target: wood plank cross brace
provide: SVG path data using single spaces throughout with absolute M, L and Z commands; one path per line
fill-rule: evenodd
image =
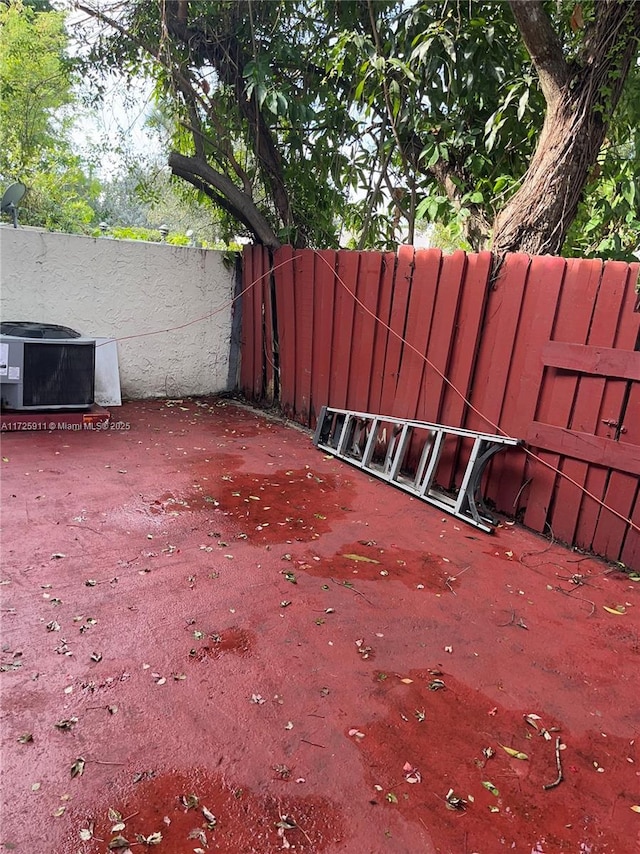
M 490 534 L 498 522 L 485 505 L 480 494 L 481 482 L 487 463 L 498 452 L 508 446 L 516 446 L 522 443 L 517 439 L 425 422 L 326 407 L 321 410 L 313 440 L 316 447 L 406 491 L 450 514 Z M 438 465 L 445 456 L 453 453 L 466 456 L 466 464 L 458 490 L 448 490 L 438 483 Z

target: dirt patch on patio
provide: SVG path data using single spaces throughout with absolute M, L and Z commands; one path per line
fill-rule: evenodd
M 246 657 L 250 655 L 256 638 L 254 633 L 236 626 L 232 626 L 218 632 L 213 632 L 202 637 L 203 633 L 196 629 L 194 631 L 194 644 L 190 649 L 188 655 L 190 660 L 200 662 L 213 658 L 217 658 L 227 653 L 233 653 L 241 657 Z
M 268 474 L 235 472 L 231 474 L 223 474 L 216 483 L 197 493 L 186 496 L 184 509 L 208 511 L 233 529 L 235 536 L 242 532 L 250 542 L 263 544 L 295 540 L 301 542 L 316 539 L 331 528 L 331 523 L 345 517 L 353 494 L 352 489 L 333 475 L 320 475 L 307 466 L 296 469 L 283 469 Z
M 223 854 L 274 854 L 286 847 L 305 852 L 322 852 L 329 845 L 340 841 L 343 836 L 340 810 L 325 799 L 314 797 L 299 797 L 284 791 L 282 795 L 254 792 L 231 784 L 221 776 L 196 769 L 188 773 L 140 771 L 128 782 L 110 793 L 107 801 L 89 812 L 79 812 L 72 817 L 73 831 L 69 833 L 59 854 L 73 854 L 80 848 L 84 854 L 102 854 L 108 845 L 113 850 L 128 849 L 125 843 L 114 844 L 113 840 L 119 837 L 137 848 L 171 854 L 182 854 L 196 850 L 214 850 Z M 287 784 L 276 784 L 283 789 Z

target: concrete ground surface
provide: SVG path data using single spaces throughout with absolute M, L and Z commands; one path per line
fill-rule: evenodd
M 2 443 L 2 822 L 0 851 L 62 854 L 120 852 L 271 854 L 280 851 L 356 854 L 401 852 L 567 854 L 631 854 L 640 850 L 639 668 L 640 632 L 639 584 L 618 570 L 505 523 L 489 536 L 313 448 L 310 434 L 225 400 L 131 402 L 113 412 L 112 430 L 5 434 Z

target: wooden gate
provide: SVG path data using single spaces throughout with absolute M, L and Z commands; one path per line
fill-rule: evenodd
M 640 535 L 623 520 L 630 519 L 640 524 L 640 316 L 631 310 L 635 295 L 628 279 L 629 267 L 609 262 L 602 270 L 599 262 L 569 262 L 551 338 L 543 347 L 540 357 L 543 369 L 535 416 L 524 438 L 537 452 L 543 462 L 567 475 L 576 484 L 535 462 L 524 521 L 538 531 L 547 526 L 558 539 L 610 556 L 616 552 L 625 564 L 637 566 L 640 561 Z M 620 517 L 583 494 L 578 486 L 600 499 Z

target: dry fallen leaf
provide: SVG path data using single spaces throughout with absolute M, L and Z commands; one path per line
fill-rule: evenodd
M 372 558 L 356 554 L 343 554 L 342 557 L 357 562 L 364 562 L 368 563 L 379 564 L 379 561 Z
M 420 771 L 409 763 L 410 762 L 405 762 L 403 769 L 405 773 L 405 781 L 411 784 L 420 783 L 422 779 Z
M 604 610 L 611 614 L 618 615 L 623 615 L 626 613 L 626 609 L 624 605 L 618 605 L 613 608 L 607 606 L 603 606 Z
M 208 829 L 213 829 L 218 821 L 215 816 L 206 806 L 202 806 L 202 813 L 204 817 L 208 823 Z
M 136 837 L 139 843 L 149 846 L 155 845 L 159 845 L 162 840 L 162 833 L 158 831 L 146 836 L 140 834 L 136 834 Z
M 455 795 L 454 791 L 451 787 L 445 797 L 445 802 L 448 809 L 456 811 L 464 811 L 467 805 L 467 801 Z
M 80 776 L 83 774 L 85 765 L 85 759 L 82 757 L 78 757 L 71 767 L 70 771 L 72 777 Z

